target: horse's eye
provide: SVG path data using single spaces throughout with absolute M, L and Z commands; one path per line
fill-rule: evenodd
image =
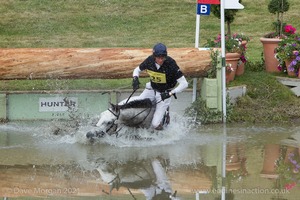
M 111 121 L 107 122 L 107 125 L 112 125 L 113 123 L 114 122 Z

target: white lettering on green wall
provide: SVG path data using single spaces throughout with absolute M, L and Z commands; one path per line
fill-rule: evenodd
M 78 106 L 78 98 L 74 97 L 40 97 L 39 100 L 39 112 L 64 112 L 70 110 L 77 110 Z

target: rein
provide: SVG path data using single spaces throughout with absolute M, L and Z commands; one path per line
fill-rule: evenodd
M 130 96 L 128 98 L 125 104 L 127 104 L 130 99 L 134 93 L 135 93 L 137 89 L 134 89 Z
M 151 112 L 151 111 L 153 107 L 154 106 L 155 106 L 163 100 L 161 100 L 157 102 L 150 107 L 146 108 L 129 119 L 131 119 L 131 120 L 135 118 L 144 112 L 148 109 L 149 109 L 149 111 L 145 117 L 138 123 L 136 124 L 139 125 L 144 122 Z M 118 118 L 120 114 L 119 112 L 119 115 L 116 117 Z
M 145 117 L 139 122 L 136 124 L 138 125 L 142 124 L 144 122 L 151 112 L 153 105 L 150 107 L 146 108 L 138 113 L 132 117 L 130 119 L 132 120 L 144 112 L 148 110 L 149 110 L 149 111 Z M 111 109 L 107 109 L 118 119 L 119 119 L 120 114 L 120 110 L 118 113 L 113 112 Z M 105 131 L 107 132 L 111 130 L 114 126 L 114 125 L 118 125 L 114 123 L 112 123 L 112 125 Z M 117 132 L 117 133 L 123 128 L 121 128 L 115 132 Z M 114 121 L 115 123 L 115 120 Z
M 140 112 L 136 114 L 136 115 L 129 119 L 133 119 L 139 115 L 144 112 L 148 109 L 149 109 L 149 111 L 145 117 L 144 116 L 144 120 L 143 118 L 138 124 L 137 122 L 138 125 L 144 122 L 149 115 L 152 109 L 152 107 L 148 108 L 146 108 Z
M 135 93 L 137 89 L 133 90 L 133 91 L 127 99 L 125 104 L 127 104 L 130 99 L 134 93 Z M 120 112 L 117 114 L 110 109 L 108 109 L 116 118 L 117 116 L 117 120 L 119 118 Z

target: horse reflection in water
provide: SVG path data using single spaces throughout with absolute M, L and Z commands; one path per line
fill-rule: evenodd
M 99 172 L 103 181 L 110 185 L 110 189 L 109 194 L 111 194 L 114 189 L 119 190 L 120 187 L 125 187 L 130 193 L 135 200 L 135 196 L 131 193 L 130 189 L 140 189 L 145 196 L 147 200 L 164 199 L 164 200 L 171 199 L 178 199 L 176 196 L 176 192 L 177 191 L 173 192 L 165 170 L 168 164 L 168 160 L 158 159 L 154 159 L 150 160 L 129 161 L 125 163 L 121 164 L 117 161 L 110 163 L 103 160 L 97 161 L 98 165 L 97 169 Z
M 127 98 L 116 105 L 111 104 L 111 108 L 105 111 L 100 114 L 100 118 L 97 124 L 96 123 L 97 129 L 94 131 L 90 131 L 85 135 L 90 141 L 94 141 L 96 137 L 97 138 L 101 138 L 107 136 L 115 135 L 118 137 L 120 132 L 124 127 L 128 127 L 150 129 L 151 127 L 151 122 L 155 111 L 156 103 L 147 98 L 142 100 L 137 97 L 132 97 L 129 102 Z M 163 119 L 161 123 L 164 127 L 170 123 L 169 110 L 167 110 Z M 138 135 L 131 135 L 130 137 L 134 139 L 143 139 Z

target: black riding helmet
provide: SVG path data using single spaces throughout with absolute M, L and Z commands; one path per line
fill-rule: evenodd
M 164 44 L 160 43 L 156 44 L 153 48 L 153 55 L 156 57 L 165 56 L 163 57 L 167 56 L 167 48 Z

